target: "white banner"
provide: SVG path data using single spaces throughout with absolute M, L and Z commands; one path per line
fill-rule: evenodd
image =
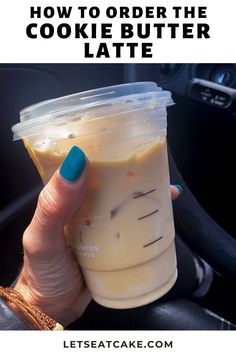
M 193 1 L 169 0 L 154 1 L 132 0 L 127 1 L 121 0 L 98 1 L 90 0 L 7 0 L 0 3 L 0 41 L 1 45 L 0 62 L 5 63 L 120 63 L 128 62 L 158 63 L 194 63 L 199 62 L 206 63 L 235 62 L 236 56 L 234 38 L 236 31 L 236 23 L 235 19 L 236 7 L 235 0 L 216 1 L 210 0 Z
M 139 353 L 146 354 L 156 353 L 175 354 L 225 353 L 230 354 L 235 354 L 235 335 L 234 331 L 171 331 L 100 331 L 89 332 L 85 331 L 44 332 L 36 331 L 9 331 L 7 332 L 0 332 L 1 352 L 5 354 L 17 352 L 17 353 L 32 354 L 52 353 L 61 354 L 78 353 L 83 354 L 88 353 L 99 352 L 105 354 Z

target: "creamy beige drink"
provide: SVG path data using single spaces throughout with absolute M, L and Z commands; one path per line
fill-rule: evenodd
M 117 308 L 136 307 L 152 301 L 164 295 L 173 285 L 177 277 L 174 238 L 174 229 L 170 193 L 169 178 L 164 119 L 167 110 L 163 104 L 158 106 L 151 98 L 145 108 L 143 102 L 132 111 L 123 108 L 119 102 L 112 106 L 107 105 L 98 111 L 87 112 L 78 119 L 78 112 L 68 114 L 67 129 L 61 124 L 43 137 L 36 136 L 24 138 L 25 144 L 45 184 L 59 166 L 72 146 L 76 145 L 84 150 L 89 160 L 89 178 L 87 194 L 82 205 L 66 227 L 66 235 L 82 269 L 85 279 L 94 299 L 105 306 Z M 156 115 L 162 118 L 158 123 Z

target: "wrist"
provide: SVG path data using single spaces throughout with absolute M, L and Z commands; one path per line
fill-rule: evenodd
M 5 302 L 6 309 L 8 308 L 7 312 L 11 319 L 10 320 L 11 323 L 17 322 L 21 329 L 24 322 L 26 328 L 22 329 L 43 330 L 63 330 L 63 327 L 53 319 L 49 317 L 49 316 L 38 309 L 32 306 L 24 300 L 23 296 L 19 292 L 12 288 L 4 288 L 0 286 L 0 299 Z
M 52 299 L 36 294 L 35 292 L 27 283 L 24 278 L 21 274 L 14 287 L 15 290 L 20 293 L 26 302 L 31 306 L 36 308 L 40 311 L 46 314 L 61 324 L 65 327 L 77 319 L 77 316 L 69 309 L 64 306 L 63 301 L 60 301 L 60 299 L 50 298 Z

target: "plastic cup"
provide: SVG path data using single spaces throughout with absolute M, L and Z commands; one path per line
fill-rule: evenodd
M 43 102 L 24 109 L 20 114 L 21 122 L 13 126 L 14 139 L 22 138 L 27 149 L 39 172 L 44 184 L 48 181 L 54 172 L 60 165 L 72 146 L 77 145 L 85 152 L 89 160 L 88 190 L 83 203 L 65 229 L 67 240 L 72 248 L 84 275 L 85 280 L 94 300 L 106 307 L 119 308 L 129 308 L 144 305 L 161 297 L 174 285 L 177 276 L 176 259 L 174 239 L 175 235 L 170 192 L 168 162 L 166 144 L 166 107 L 173 104 L 170 92 L 164 91 L 152 82 L 138 82 L 97 89 Z

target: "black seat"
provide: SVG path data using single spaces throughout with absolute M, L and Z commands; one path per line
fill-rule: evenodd
M 142 326 L 135 329 L 164 330 L 236 330 L 236 326 L 223 318 L 208 310 L 186 299 L 178 299 L 160 304 L 154 304 L 146 309 L 145 313 L 137 313 L 137 319 L 136 323 L 140 323 L 142 320 Z

